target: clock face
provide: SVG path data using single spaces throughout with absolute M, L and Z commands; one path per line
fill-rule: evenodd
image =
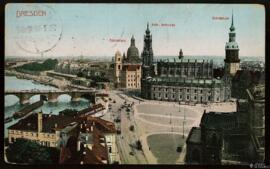
M 29 53 L 38 54 L 45 53 L 51 50 L 56 47 L 62 36 L 62 26 L 60 18 L 54 10 L 53 8 L 47 5 L 35 4 L 26 4 L 21 7 L 22 11 L 17 11 L 16 21 L 15 25 L 16 31 L 15 37 L 17 46 L 21 49 Z

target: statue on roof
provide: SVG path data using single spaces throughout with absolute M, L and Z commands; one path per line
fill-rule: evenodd
M 181 48 L 179 54 L 179 59 L 183 59 L 183 53 Z

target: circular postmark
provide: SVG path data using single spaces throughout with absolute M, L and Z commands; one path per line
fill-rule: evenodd
M 16 13 L 15 30 L 16 28 L 15 37 L 17 46 L 22 50 L 29 53 L 36 54 L 42 54 L 47 52 L 55 48 L 62 37 L 62 25 L 61 20 L 53 8 L 47 5 L 39 4 L 26 4 L 24 5 L 20 5 L 20 8 L 17 9 Z

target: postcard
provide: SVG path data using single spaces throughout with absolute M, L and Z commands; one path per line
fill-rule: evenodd
M 4 144 L 5 161 L 8 165 L 19 164 L 76 164 L 80 165 L 99 164 L 163 164 L 184 165 L 199 164 L 264 166 L 265 152 L 265 10 L 263 5 L 255 4 L 135 4 L 101 3 L 82 4 L 26 3 L 10 3 L 5 6 L 5 99 Z

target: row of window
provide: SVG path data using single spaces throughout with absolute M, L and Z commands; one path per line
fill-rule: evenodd
M 130 83 L 126 84 L 130 87 L 130 86 L 133 87 L 134 86 L 135 88 L 136 84 L 137 83 L 132 84 L 134 83 Z M 139 82 L 137 85 L 138 86 L 140 86 Z
M 128 79 L 128 82 L 136 81 L 136 79 Z
M 31 140 L 31 141 L 39 144 L 43 146 L 50 147 L 50 146 L 54 147 L 55 146 L 55 142 L 43 141 L 35 140 Z M 12 143 L 16 141 L 16 138 L 12 137 L 11 136 L 11 141 Z
M 128 75 L 128 77 L 132 77 L 130 78 L 134 77 L 135 79 L 136 75 Z M 137 79 L 138 78 L 141 76 L 137 75 Z
M 12 134 L 22 134 L 22 133 L 26 136 L 30 136 L 37 137 L 37 133 L 31 132 L 25 132 L 14 130 L 10 130 L 9 133 Z M 54 138 L 54 134 L 40 133 L 42 136 L 50 138 Z
M 201 96 L 202 97 L 193 96 L 193 100 L 198 101 L 203 101 L 203 97 Z M 160 99 L 161 98 L 161 94 L 160 93 L 158 94 L 154 94 L 155 99 Z M 191 98 L 191 96 L 190 95 L 186 95 L 185 101 L 186 100 L 190 100 Z M 175 98 L 175 95 L 172 95 L 172 97 L 170 99 L 176 100 L 178 98 Z M 207 99 L 207 101 L 211 101 L 211 96 L 208 96 Z M 179 100 L 182 100 L 183 98 L 183 96 L 181 95 L 179 95 Z M 164 98 L 167 99 L 168 99 L 168 95 L 166 93 Z M 219 97 L 217 97 L 217 101 L 219 101 Z
M 163 70 L 162 74 L 167 74 L 168 73 L 174 75 L 174 74 L 185 75 L 194 75 L 196 73 L 197 76 L 200 76 L 202 74 L 209 74 L 207 73 L 211 74 L 211 71 L 207 72 L 202 73 L 204 72 L 197 70 L 199 71 L 193 71 L 183 70 L 185 71 L 178 70 L 174 71 L 176 70 L 169 70 L 171 71 L 167 70 Z
M 203 93 L 203 89 L 177 89 L 173 88 L 172 89 L 170 88 L 164 88 L 158 87 L 154 87 L 153 90 L 156 91 L 163 91 L 168 92 L 166 91 L 177 92 L 181 92 L 186 91 L 188 93 L 192 92 L 192 90 L 193 90 L 194 93 Z M 211 94 L 211 90 L 209 90 L 208 93 Z M 218 93 L 219 93 L 219 90 L 215 91 Z

